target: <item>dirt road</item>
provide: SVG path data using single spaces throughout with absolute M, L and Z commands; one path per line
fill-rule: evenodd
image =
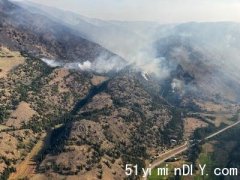
M 26 177 L 30 179 L 34 174 L 35 172 L 36 164 L 33 159 L 39 152 L 43 147 L 45 138 L 46 138 L 46 134 L 43 134 L 39 141 L 37 143 L 33 148 L 31 151 L 21 163 L 17 165 L 16 170 L 16 172 L 11 174 L 9 178 L 9 180 L 13 180 L 22 179 L 26 178 Z
M 187 150 L 191 147 L 188 142 L 185 142 L 185 144 L 179 147 L 177 147 L 162 154 L 151 164 L 151 168 L 153 169 L 159 166 L 163 163 L 168 159 L 175 157 L 177 155 L 178 155 Z M 240 120 L 235 123 L 224 128 L 210 135 L 203 139 L 203 140 L 207 140 L 216 136 L 220 134 L 237 125 L 240 124 Z M 144 177 L 141 179 L 146 180 L 147 180 L 147 177 Z

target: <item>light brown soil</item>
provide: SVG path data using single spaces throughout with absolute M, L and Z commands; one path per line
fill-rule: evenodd
M 56 69 L 53 74 L 54 77 L 49 83 L 50 86 L 55 85 L 59 86 L 58 87 L 58 91 L 62 93 L 64 92 L 68 92 L 69 90 L 64 83 L 63 80 L 65 78 L 69 75 L 69 70 L 65 69 L 61 68 L 63 69 Z
M 112 106 L 113 104 L 111 97 L 111 96 L 106 93 L 101 93 L 93 97 L 92 101 L 85 107 L 88 109 L 95 109 L 99 110 L 104 108 L 108 108 Z
M 18 142 L 17 138 L 15 138 L 10 134 L 9 134 L 6 132 L 1 132 L 0 135 L 0 148 L 1 146 L 0 152 L 0 156 L 5 157 L 9 159 L 18 159 L 20 157 L 20 153 L 17 149 L 17 146 Z
M 0 131 L 10 128 L 8 126 L 0 125 Z
M 99 85 L 100 84 L 106 80 L 107 80 L 107 78 L 103 76 L 95 76 L 95 74 L 91 80 L 91 83 L 94 85 Z
M 21 53 L 9 51 L 7 48 L 1 47 L 0 48 L 0 78 L 2 78 L 6 77 L 7 73 L 13 69 L 15 67 L 19 65 L 24 63 L 24 58 L 19 54 Z
M 33 177 L 35 172 L 36 166 L 35 161 L 34 163 L 33 159 L 39 152 L 43 147 L 44 141 L 45 136 L 46 138 L 46 134 L 43 134 L 41 138 L 38 142 L 33 148 L 29 154 L 27 156 L 21 163 L 17 165 L 16 170 L 16 172 L 10 175 L 9 180 L 13 180 L 20 179 L 29 178 Z
M 194 118 L 185 118 L 184 123 L 184 128 L 185 134 L 184 132 L 185 138 L 189 138 L 192 134 L 194 131 L 195 130 L 198 128 L 200 128 L 208 126 L 209 125 L 205 122 L 204 122 L 201 120 Z
M 11 113 L 10 118 L 6 121 L 6 125 L 8 126 L 12 126 L 18 128 L 20 128 L 22 124 L 22 123 L 27 122 L 32 118 L 32 116 L 37 114 L 37 112 L 32 109 L 29 104 L 25 102 L 21 102 L 18 106 L 16 110 Z
M 209 112 L 226 113 L 236 113 L 236 111 L 240 109 L 240 106 L 235 104 L 219 104 L 212 102 L 195 101 L 196 104 L 200 106 L 202 110 L 205 110 Z

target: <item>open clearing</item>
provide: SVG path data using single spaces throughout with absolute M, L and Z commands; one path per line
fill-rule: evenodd
M 10 128 L 8 126 L 0 125 L 0 131 Z
M 184 134 L 185 138 L 189 138 L 197 128 L 201 128 L 209 126 L 207 125 L 209 124 L 205 122 L 196 118 L 192 118 L 188 117 L 190 118 L 185 118 L 184 121 Z
M 6 125 L 8 126 L 12 126 L 18 128 L 20 128 L 22 124 L 23 123 L 29 121 L 32 117 L 34 115 L 38 113 L 32 109 L 29 104 L 23 101 L 18 105 L 18 106 L 16 110 L 12 112 L 9 119 L 7 120 Z
M 18 164 L 16 168 L 16 172 L 10 175 L 9 180 L 24 179 L 28 179 L 26 178 L 32 179 L 30 178 L 34 176 L 36 165 L 33 159 L 40 151 L 43 148 L 45 140 L 46 134 L 43 134 L 41 138 L 24 160 L 19 164 Z
M 13 52 L 4 47 L 0 47 L 0 78 L 2 78 L 6 77 L 7 73 L 13 69 L 15 67 L 19 65 L 24 63 L 24 58 L 17 52 Z

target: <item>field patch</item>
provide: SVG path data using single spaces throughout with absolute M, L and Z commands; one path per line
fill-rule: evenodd
M 9 71 L 10 71 L 15 67 L 19 65 L 24 63 L 24 59 L 20 54 L 19 52 L 15 52 L 11 51 L 6 48 L 2 47 L 0 47 L 0 78 L 5 78 Z
M 37 112 L 32 109 L 29 104 L 23 101 L 18 105 L 18 106 L 16 110 L 12 112 L 9 119 L 7 120 L 6 125 L 8 126 L 12 126 L 17 128 L 21 127 L 24 122 L 28 122 L 33 116 L 37 114 Z

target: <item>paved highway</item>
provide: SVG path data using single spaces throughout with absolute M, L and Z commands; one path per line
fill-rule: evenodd
M 240 122 L 240 120 L 238 121 L 237 122 L 222 129 L 213 134 L 212 134 L 209 136 L 204 139 L 207 140 L 215 136 L 216 136 L 221 133 L 239 124 Z
M 189 149 L 192 146 L 189 146 L 189 142 L 185 142 L 182 146 L 179 146 L 160 155 L 159 156 L 155 161 L 151 163 L 151 168 L 153 169 L 159 166 L 163 163 L 168 159 L 175 157 L 175 156 L 180 154 Z M 207 140 L 216 136 L 237 125 L 240 124 L 240 120 L 235 123 L 224 128 L 208 136 L 201 141 L 206 140 Z M 147 180 L 147 177 L 144 177 L 141 179 L 146 180 Z

